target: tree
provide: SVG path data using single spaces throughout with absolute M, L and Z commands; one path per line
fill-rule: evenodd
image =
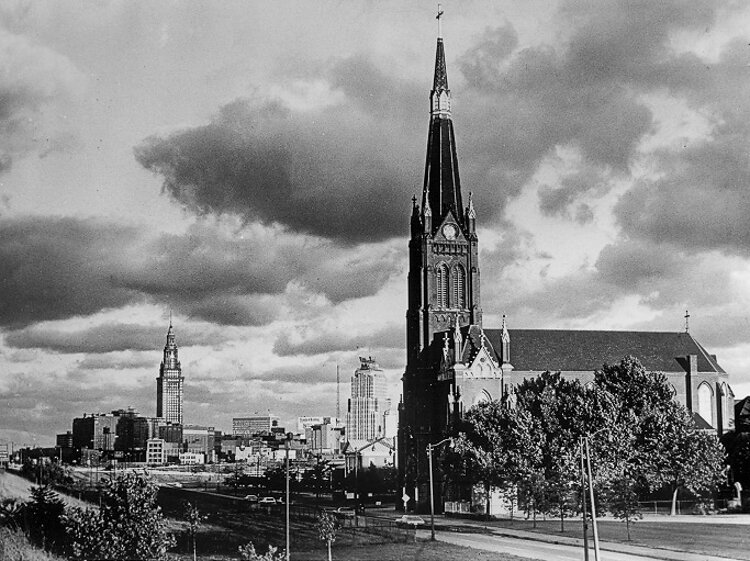
M 672 503 L 671 514 L 675 515 L 679 488 L 685 488 L 695 493 L 713 489 L 726 480 L 725 452 L 723 447 L 715 434 L 696 430 L 694 423 L 687 413 L 680 411 L 681 419 L 671 427 L 671 433 L 663 443 L 662 457 L 659 466 L 660 482 L 672 486 Z
M 26 533 L 31 543 L 45 550 L 63 553 L 66 545 L 66 534 L 64 525 L 65 505 L 58 495 L 50 487 L 46 486 L 32 487 L 31 492 L 31 501 L 24 504 L 22 510 Z
M 615 365 L 604 365 L 603 369 L 595 373 L 595 385 L 601 424 L 609 438 L 597 445 L 600 465 L 618 467 L 609 470 L 610 486 L 625 493 L 615 502 L 622 506 L 628 504 L 633 505 L 625 521 L 637 514 L 637 504 L 627 498 L 638 488 L 653 490 L 667 484 L 672 487 L 674 515 L 678 490 L 684 487 L 696 492 L 714 487 L 724 478 L 723 451 L 715 435 L 698 431 L 685 407 L 673 401 L 673 390 L 663 374 L 646 371 L 637 359 L 628 356 Z M 624 477 L 630 482 L 626 486 Z
M 469 484 L 483 484 L 487 498 L 486 513 L 490 512 L 490 490 L 494 487 L 504 489 L 514 487 L 524 480 L 529 480 L 541 454 L 541 444 L 535 437 L 534 420 L 526 409 L 513 409 L 507 400 L 502 402 L 497 400 L 478 403 L 468 411 L 461 426 L 462 432 L 454 442 L 454 453 L 445 455 L 446 472 L 457 474 L 460 479 Z
M 286 557 L 283 550 L 279 551 L 278 548 L 269 545 L 266 553 L 262 555 L 257 553 L 253 543 L 249 541 L 249 543 L 238 548 L 241 558 L 245 561 L 284 561 Z
M 323 511 L 319 516 L 317 522 L 317 528 L 320 539 L 326 542 L 328 553 L 328 561 L 332 561 L 332 544 L 336 539 L 339 528 L 339 522 L 337 518 L 330 513 Z
M 565 516 L 573 510 L 570 498 L 571 490 L 579 481 L 579 439 L 591 428 L 593 415 L 591 396 L 578 380 L 565 379 L 560 373 L 544 372 L 540 376 L 525 380 L 515 388 L 516 411 L 526 411 L 533 422 L 526 424 L 533 432 L 532 437 L 539 443 L 540 449 L 535 459 L 529 458 L 527 479 L 529 494 L 533 501 L 534 515 L 538 511 L 559 515 L 563 532 Z
M 168 549 L 174 545 L 174 538 L 168 533 L 165 519 L 156 503 L 157 486 L 146 476 L 134 473 L 120 475 L 117 479 L 106 481 L 101 498 L 101 505 L 98 510 L 73 508 L 66 520 L 67 529 L 72 542 L 73 557 L 79 559 L 146 560 L 164 559 Z
M 726 461 L 729 466 L 733 483 L 738 482 L 746 489 L 750 489 L 750 432 L 739 432 L 733 431 L 723 435 L 721 441 L 725 448 L 727 453 L 727 457 Z
M 188 531 L 192 547 L 193 555 L 193 560 L 196 561 L 197 557 L 197 549 L 196 538 L 197 532 L 203 521 L 207 519 L 207 517 L 201 514 L 198 508 L 189 502 L 184 502 L 184 517 L 188 525 Z

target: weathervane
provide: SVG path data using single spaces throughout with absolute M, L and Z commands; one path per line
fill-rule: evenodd
M 445 14 L 441 7 L 441 4 L 438 4 L 438 9 L 437 13 L 436 18 L 438 21 L 438 37 L 442 39 L 442 21 L 441 17 Z
M 689 321 L 690 315 L 688 311 L 689 310 L 686 310 L 685 315 L 685 333 L 689 333 Z

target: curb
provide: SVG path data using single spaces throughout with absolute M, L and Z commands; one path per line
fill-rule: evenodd
M 600 550 L 620 552 L 668 561 L 732 561 L 734 558 L 722 557 L 705 554 L 668 549 L 659 549 L 636 546 L 612 542 L 599 541 Z M 574 546 L 583 548 L 583 542 L 582 538 L 558 537 L 519 530 L 499 528 L 487 528 L 490 534 L 495 535 L 562 545 Z M 589 545 L 592 550 L 593 548 L 591 541 Z

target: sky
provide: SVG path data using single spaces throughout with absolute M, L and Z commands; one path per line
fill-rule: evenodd
M 336 415 L 336 367 L 340 368 L 342 412 L 359 356 L 372 356 L 384 367 L 395 404 L 404 367 L 408 220 L 412 195 L 421 193 L 437 30 L 436 3 L 391 1 L 172 2 L 8 1 L 0 6 L 0 441 L 50 446 L 78 415 L 129 407 L 155 416 L 156 379 L 171 313 L 185 379 L 185 422 L 231 431 L 231 417 L 270 411 L 291 427 L 299 415 Z M 484 326 L 498 326 L 506 313 L 509 327 L 683 331 L 688 309 L 691 332 L 722 364 L 738 397 L 750 394 L 750 36 L 750 5 L 745 1 L 552 0 L 444 1 L 443 31 L 464 198 L 472 191 L 478 218 Z

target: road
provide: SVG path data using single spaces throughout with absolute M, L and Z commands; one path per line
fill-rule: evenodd
M 504 553 L 535 560 L 578 561 L 583 560 L 583 551 L 581 546 L 577 546 L 546 542 L 498 535 L 457 533 L 451 532 L 440 532 L 435 535 L 437 540 L 464 547 Z M 652 550 L 648 551 L 649 555 L 644 555 L 632 552 L 628 553 L 622 551 L 602 550 L 599 557 L 603 561 L 653 561 L 657 559 L 679 559 L 685 561 L 730 561 L 729 559 L 693 553 Z M 419 530 L 418 537 L 422 539 L 429 539 L 429 530 Z M 590 559 L 594 559 L 593 547 L 590 543 Z
M 435 537 L 441 541 L 465 547 L 490 551 L 506 553 L 526 558 L 538 560 L 543 559 L 553 559 L 557 561 L 581 561 L 583 557 L 582 549 L 577 547 L 499 536 L 476 534 L 450 534 L 440 533 Z M 645 557 L 609 551 L 602 553 L 601 557 L 603 561 L 654 561 L 654 557 Z M 424 531 L 424 537 L 429 538 L 428 532 Z M 591 559 L 595 558 L 592 549 L 590 555 Z

